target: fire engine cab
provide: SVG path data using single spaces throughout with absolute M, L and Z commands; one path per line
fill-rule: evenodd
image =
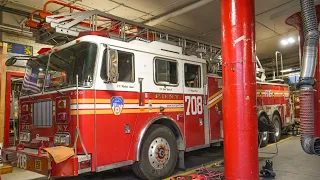
M 203 58 L 185 54 L 184 48 L 161 41 L 136 38 L 126 41 L 94 35 L 86 35 L 59 46 L 55 47 L 28 61 L 23 82 L 23 91 L 20 100 L 20 127 L 19 144 L 15 147 L 9 147 L 2 150 L 3 160 L 18 167 L 53 177 L 74 176 L 88 172 L 98 172 L 131 165 L 136 175 L 143 179 L 159 179 L 169 176 L 177 165 L 183 167 L 184 153 L 203 148 L 208 147 L 212 144 L 220 145 L 223 140 L 222 97 L 222 77 L 216 73 L 212 73 L 212 66 L 208 67 L 208 62 Z M 282 128 L 293 123 L 293 118 L 289 101 L 289 89 L 287 85 L 277 83 L 257 82 L 257 102 L 258 120 L 266 124 L 273 124 L 276 136 L 270 136 L 266 131 L 261 137 L 264 146 L 270 141 L 279 141 Z M 57 162 L 53 154 L 48 152 L 60 151 L 66 147 L 74 153 L 61 162 Z

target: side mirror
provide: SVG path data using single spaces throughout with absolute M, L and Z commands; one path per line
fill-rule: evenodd
M 5 63 L 6 66 L 11 66 L 16 63 L 17 59 L 17 58 L 13 56 L 9 58 Z
M 105 64 L 107 64 L 107 82 L 112 83 L 116 83 L 118 80 L 119 75 L 118 70 L 118 54 L 117 50 L 112 49 L 108 48 L 107 54 L 108 56 L 107 61 L 109 61 Z
M 38 58 L 34 56 L 13 56 L 9 58 L 5 63 L 6 66 L 10 66 L 14 65 L 17 61 L 23 60 L 24 61 L 35 60 Z

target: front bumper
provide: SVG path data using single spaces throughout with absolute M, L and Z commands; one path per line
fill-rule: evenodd
M 50 161 L 46 153 L 39 153 L 37 149 L 24 148 L 8 147 L 10 148 L 6 148 L 2 149 L 1 154 L 3 162 L 10 164 L 19 168 L 25 169 L 31 171 L 48 176 L 50 174 L 51 166 Z
M 22 148 L 11 147 L 2 149 L 1 154 L 3 162 L 10 164 L 17 167 L 41 174 L 46 176 L 55 177 L 77 176 L 79 174 L 92 171 L 90 167 L 83 169 L 79 168 L 81 163 L 86 162 L 90 164 L 91 160 L 91 156 L 89 159 L 85 159 L 83 155 L 75 156 L 68 159 L 67 160 L 57 164 L 53 160 L 52 162 L 50 158 L 47 154 L 42 151 L 34 149 L 26 148 Z

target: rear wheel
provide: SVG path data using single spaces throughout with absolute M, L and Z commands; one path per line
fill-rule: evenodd
M 140 160 L 134 163 L 133 170 L 137 176 L 138 176 L 142 179 L 162 179 L 169 176 L 173 171 L 176 165 L 178 152 L 177 148 L 176 139 L 172 131 L 168 127 L 161 125 L 156 124 L 151 126 L 147 132 L 145 137 L 142 143 L 140 155 Z
M 268 144 L 269 140 L 269 136 L 268 131 L 263 131 L 265 132 L 259 132 L 258 139 L 260 147 L 264 147 Z M 268 119 L 263 115 L 262 114 L 259 118 L 259 121 L 266 123 L 268 123 Z
M 272 119 L 272 122 L 274 126 L 274 132 L 273 130 L 274 134 L 270 134 L 270 142 L 275 143 L 273 142 L 278 142 L 280 140 L 282 131 L 281 122 L 279 115 L 275 114 Z

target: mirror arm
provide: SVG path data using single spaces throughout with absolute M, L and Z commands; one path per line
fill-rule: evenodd
M 11 66 L 17 62 L 18 61 L 25 60 L 29 61 L 30 60 L 34 60 L 38 58 L 35 56 L 13 56 L 9 58 L 5 63 L 6 66 Z

